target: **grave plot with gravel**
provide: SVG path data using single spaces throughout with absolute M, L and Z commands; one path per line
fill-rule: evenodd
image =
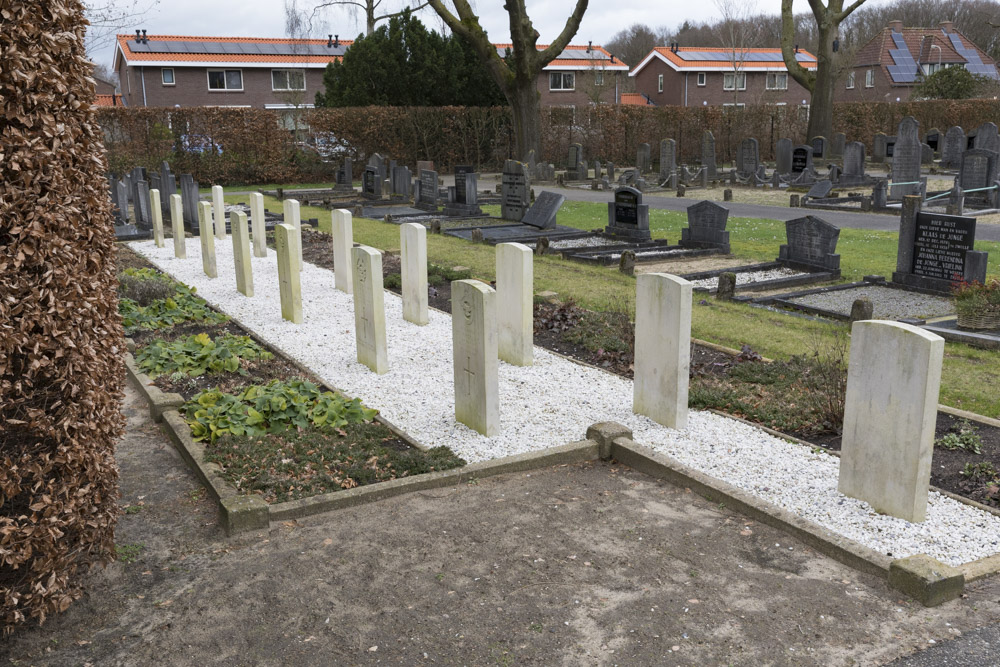
M 735 272 L 736 280 L 736 285 L 740 286 L 777 279 L 803 275 L 807 275 L 806 272 L 786 268 L 785 267 L 768 270 Z M 696 287 L 716 288 L 718 284 L 718 277 L 712 277 L 690 281 Z
M 896 320 L 904 318 L 925 319 L 955 314 L 954 302 L 950 298 L 925 294 L 883 286 L 872 285 L 850 289 L 829 291 L 787 299 L 790 303 L 817 308 L 846 316 L 850 315 L 853 302 L 858 299 L 869 298 L 873 305 L 873 315 L 875 319 Z
M 385 301 L 390 371 L 378 376 L 356 361 L 352 297 L 334 289 L 334 273 L 306 263 L 302 271 L 303 324 L 297 325 L 281 319 L 275 254 L 251 259 L 256 296 L 249 299 L 236 292 L 231 243 L 219 242 L 216 249 L 220 278 L 210 280 L 202 273 L 198 239 L 187 240 L 187 259 L 175 259 L 171 248 L 157 249 L 152 242 L 137 242 L 131 246 L 173 277 L 197 287 L 199 295 L 304 365 L 329 384 L 361 399 L 426 446 L 446 445 L 468 462 L 482 461 L 555 446 L 581 438 L 589 425 L 599 421 L 617 421 L 633 429 L 635 441 L 672 456 L 682 463 L 731 484 L 865 546 L 895 558 L 924 553 L 955 566 L 1000 552 L 1000 517 L 935 493 L 930 495 L 926 522 L 916 524 L 875 513 L 867 503 L 837 493 L 838 459 L 828 454 L 774 437 L 754 427 L 712 413 L 692 411 L 687 429 L 675 431 L 632 413 L 632 382 L 535 348 L 535 365 L 524 368 L 499 363 L 500 434 L 487 438 L 455 421 L 450 315 L 432 310 L 429 324 L 421 327 L 402 320 L 400 298 L 386 292 Z

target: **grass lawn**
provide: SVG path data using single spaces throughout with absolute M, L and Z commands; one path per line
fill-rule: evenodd
M 745 343 L 763 355 L 780 360 L 830 346 L 837 333 L 846 331 L 846 324 L 815 321 L 733 303 L 710 302 L 694 306 L 691 336 L 738 349 Z M 609 268 L 590 266 L 546 256 L 535 258 L 535 292 L 556 291 L 562 299 L 573 298 L 580 306 L 595 310 L 617 310 L 634 303 L 635 280 Z M 1000 373 L 997 353 L 952 343 L 946 344 L 940 403 L 1000 418 L 1000 403 L 993 392 Z M 896 235 L 889 232 L 842 229 L 838 246 L 844 280 L 853 281 L 872 274 L 888 276 L 894 270 L 896 258 Z M 733 253 L 750 263 L 774 260 L 784 236 L 784 222 L 734 217 L 729 223 Z M 428 234 L 428 260 L 441 266 L 468 266 L 475 277 L 485 280 L 495 279 L 495 249 L 487 245 L 475 245 L 453 237 Z M 399 249 L 399 226 L 370 219 L 354 218 L 354 240 L 385 251 Z M 607 211 L 606 204 L 567 201 L 559 215 L 559 224 L 589 230 L 605 226 Z M 650 210 L 650 223 L 654 237 L 676 241 L 687 221 L 684 213 Z M 976 242 L 977 249 L 990 251 L 989 276 L 1000 277 L 1000 242 Z M 330 220 L 331 211 L 303 206 L 302 217 Z M 281 202 L 265 197 L 265 205 L 270 211 L 281 212 Z M 227 196 L 227 201 L 237 202 L 246 196 Z M 499 207 L 483 207 L 490 213 Z

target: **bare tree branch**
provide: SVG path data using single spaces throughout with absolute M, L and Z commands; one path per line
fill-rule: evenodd
M 540 55 L 540 60 L 543 66 L 547 64 L 557 57 L 565 48 L 578 30 L 584 14 L 588 6 L 588 0 L 578 0 L 575 7 L 565 26 L 558 37 Z
M 782 56 L 789 74 L 792 78 L 811 93 L 815 87 L 815 74 L 809 71 L 798 62 L 795 56 L 794 42 L 795 30 L 794 16 L 792 12 L 793 0 L 782 0 L 782 19 L 781 46 Z

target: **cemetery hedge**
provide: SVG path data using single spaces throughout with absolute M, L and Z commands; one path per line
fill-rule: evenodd
M 85 55 L 83 5 L 77 0 L 53 0 L 43 3 L 4 3 L 4 62 L 0 70 L 0 234 L 0 450 L 0 618 L 4 635 L 28 619 L 42 620 L 67 608 L 81 593 L 81 577 L 90 565 L 114 559 L 114 528 L 119 508 L 114 446 L 123 431 L 124 339 L 117 301 L 111 204 L 107 195 L 106 168 L 101 129 L 92 110 L 95 93 L 93 67 Z
M 375 151 L 412 166 L 419 160 L 431 160 L 445 170 L 457 164 L 470 164 L 481 170 L 498 170 L 514 150 L 513 126 L 507 107 L 370 107 L 305 109 L 300 116 L 310 129 L 301 133 L 299 145 L 293 133 L 279 127 L 279 112 L 259 109 L 211 108 L 140 108 L 106 107 L 97 112 L 104 130 L 110 169 L 118 174 L 138 165 L 154 168 L 167 159 L 175 173 L 191 173 L 199 182 L 226 185 L 330 180 L 333 165 L 342 155 L 364 160 Z M 807 120 L 799 108 L 755 105 L 741 109 L 601 105 L 578 109 L 551 107 L 542 110 L 542 158 L 563 167 L 570 143 L 581 142 L 587 159 L 609 160 L 620 166 L 634 164 L 639 143 L 650 142 L 654 161 L 658 160 L 658 141 L 668 137 L 676 139 L 679 161 L 695 162 L 700 154 L 700 138 L 705 129 L 713 131 L 720 161 L 732 163 L 741 140 L 749 136 L 759 139 L 762 159 L 773 160 L 775 141 L 784 136 L 803 141 Z M 836 103 L 833 128 L 845 133 L 848 141 L 863 141 L 870 149 L 875 133 L 894 134 L 899 120 L 911 114 L 920 122 L 921 131 L 959 125 L 967 131 L 1000 116 L 1000 102 L 990 99 L 969 100 L 934 100 L 897 103 Z

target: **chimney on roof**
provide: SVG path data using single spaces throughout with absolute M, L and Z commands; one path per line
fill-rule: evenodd
M 333 34 L 328 34 L 328 38 L 327 47 L 328 48 L 332 47 L 333 43 Z
M 610 54 L 610 61 L 613 65 L 615 62 L 615 58 L 614 54 Z
M 588 41 L 588 45 L 586 51 L 588 53 L 592 52 L 592 41 Z
M 138 29 L 136 29 L 135 34 L 135 40 L 136 44 L 141 43 L 141 31 Z
M 142 40 L 144 44 L 148 44 L 148 40 L 146 35 L 147 31 L 148 30 L 143 29 L 142 32 Z
M 800 45 L 796 44 L 794 46 L 794 53 L 799 53 L 799 46 Z
M 903 22 L 900 20 L 894 20 L 887 23 L 892 32 L 901 33 L 903 28 Z
M 334 37 L 334 46 L 335 48 L 339 47 L 339 34 L 335 34 Z
M 942 21 L 938 24 L 943 33 L 948 34 L 952 33 L 953 29 L 953 21 Z

